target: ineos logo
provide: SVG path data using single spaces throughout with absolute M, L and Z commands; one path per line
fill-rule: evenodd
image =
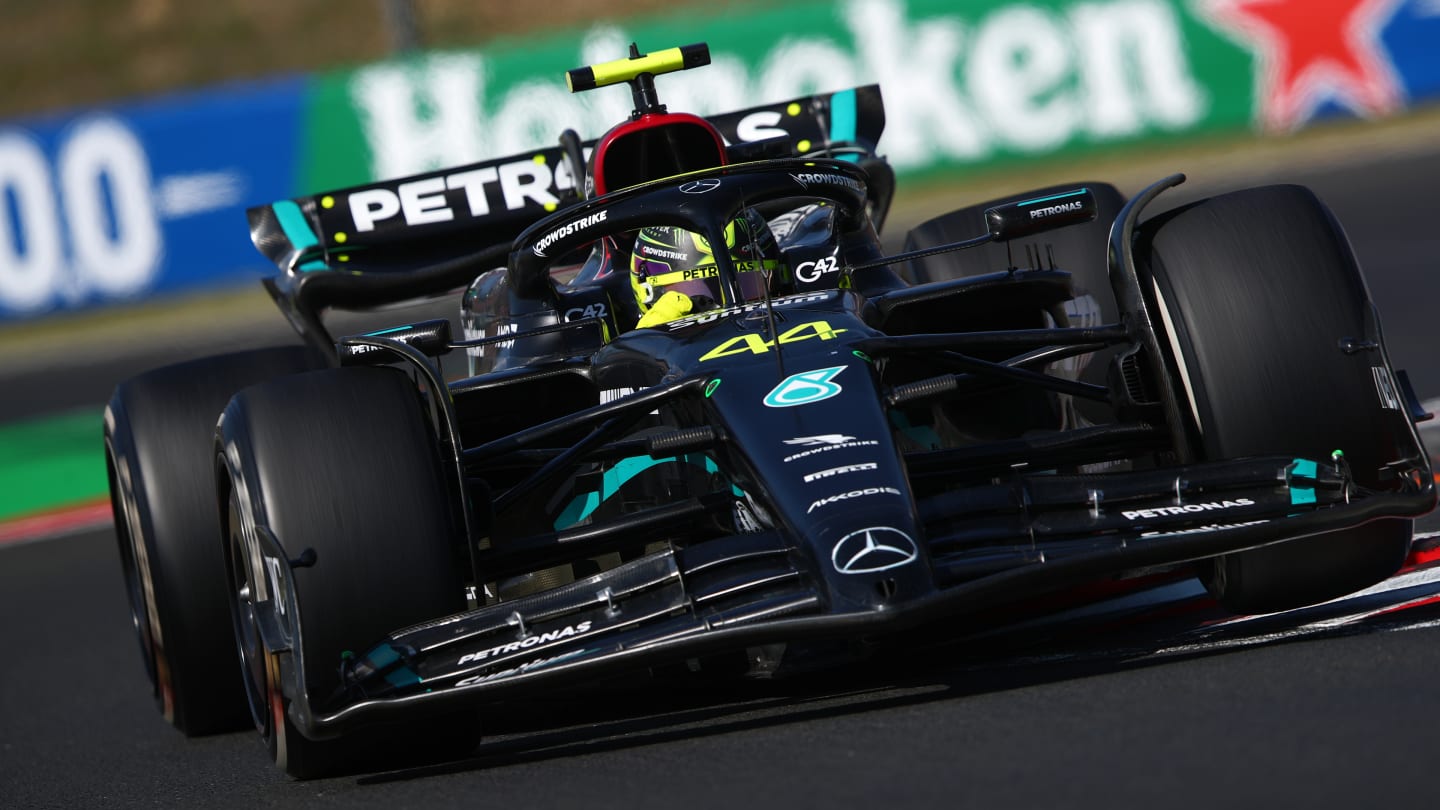
M 872 527 L 848 534 L 837 543 L 832 552 L 832 562 L 837 571 L 844 574 L 858 574 L 882 571 L 910 563 L 918 557 L 918 549 L 914 540 L 904 533 L 891 527 Z
M 690 194 L 704 194 L 718 187 L 721 183 L 720 179 L 708 178 L 688 182 L 679 186 L 679 190 L 683 193 Z

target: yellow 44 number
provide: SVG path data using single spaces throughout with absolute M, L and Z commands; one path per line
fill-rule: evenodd
M 700 357 L 701 362 L 723 357 L 747 353 L 760 354 L 768 352 L 775 343 L 786 344 L 816 338 L 823 340 L 829 340 L 846 331 L 845 329 L 834 329 L 825 321 L 816 321 L 798 325 L 780 334 L 774 343 L 766 341 L 756 334 L 744 334 L 727 340 Z

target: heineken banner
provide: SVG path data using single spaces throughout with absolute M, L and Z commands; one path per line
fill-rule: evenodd
M 1280 136 L 1331 118 L 1389 118 L 1440 99 L 1440 0 L 847 0 L 756 5 L 709 18 L 699 11 L 375 64 L 350 70 L 0 123 L 0 320 L 256 280 L 267 265 L 247 240 L 245 206 L 551 146 L 566 127 L 593 139 L 628 113 L 631 101 L 624 87 L 571 96 L 562 79 L 566 69 L 623 56 L 632 40 L 644 51 L 704 40 L 711 45 L 712 66 L 660 79 L 660 98 L 673 109 L 706 114 L 871 83 L 881 84 L 888 121 L 881 146 L 904 181 L 980 165 L 1001 167 L 1038 156 L 1082 157 L 1141 143 L 1178 142 L 1246 131 Z

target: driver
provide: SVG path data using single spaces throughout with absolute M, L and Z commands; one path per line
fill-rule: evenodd
M 631 256 L 631 283 L 641 315 L 637 328 L 655 327 L 687 315 L 759 300 L 764 296 L 767 284 L 781 266 L 774 236 L 759 213 L 747 210 L 729 224 L 725 231 L 726 248 L 737 273 L 741 301 L 728 300 L 728 292 L 721 283 L 712 248 L 705 236 L 672 226 L 646 227 L 639 232 Z

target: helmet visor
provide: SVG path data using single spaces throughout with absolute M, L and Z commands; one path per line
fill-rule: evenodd
M 718 267 L 713 263 L 681 268 L 662 260 L 646 259 L 637 253 L 633 266 L 639 280 L 648 285 L 652 291 L 652 301 L 667 292 L 678 292 L 690 297 L 705 296 L 717 302 L 724 302 Z

